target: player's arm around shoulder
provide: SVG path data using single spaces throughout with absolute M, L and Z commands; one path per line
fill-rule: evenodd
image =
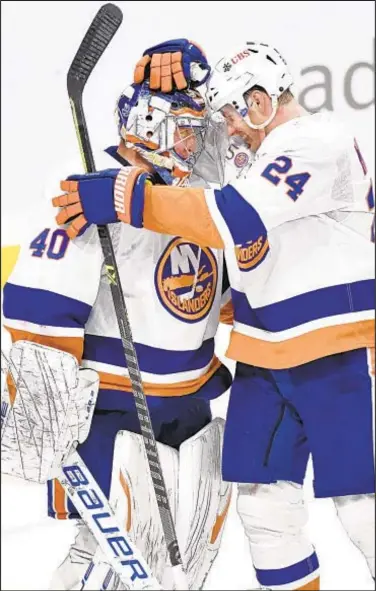
M 95 225 L 103 225 L 122 222 L 137 228 L 144 228 L 156 232 L 175 236 L 179 235 L 200 245 L 215 248 L 224 248 L 224 243 L 210 214 L 206 199 L 206 191 L 201 188 L 167 186 L 154 184 L 154 178 L 142 168 L 131 166 L 118 169 L 106 169 L 85 175 L 71 175 L 65 180 L 61 181 L 60 188 L 64 193 L 52 198 L 52 205 L 57 208 L 56 221 L 59 225 L 66 224 L 68 237 L 72 239 L 86 231 L 88 227 Z
M 282 161 L 275 162 L 273 156 L 265 156 L 252 166 L 244 178 L 234 180 L 221 188 L 208 188 L 190 187 L 179 188 L 148 185 L 145 190 L 143 221 L 145 226 L 154 231 L 181 235 L 203 245 L 217 248 L 236 247 L 252 243 L 252 247 L 256 253 L 256 242 L 264 244 L 261 249 L 265 247 L 268 230 L 284 221 L 301 217 L 300 207 L 293 209 L 290 204 L 303 190 L 308 175 L 299 175 L 289 180 L 292 197 L 287 195 L 287 205 L 283 206 L 284 189 L 278 186 L 281 179 L 272 175 L 275 166 L 277 170 L 288 168 L 290 160 L 282 155 Z
M 145 198 L 143 216 L 143 226 L 148 229 L 160 233 L 181 236 L 202 246 L 223 249 L 224 242 L 212 216 L 207 201 L 207 195 L 211 190 L 195 187 L 169 187 L 158 185 L 148 185 L 145 190 Z

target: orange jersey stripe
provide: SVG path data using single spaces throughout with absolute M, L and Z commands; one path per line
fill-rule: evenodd
M 226 354 L 230 358 L 248 364 L 269 369 L 287 369 L 330 355 L 361 348 L 374 348 L 375 332 L 375 324 L 373 320 L 367 320 L 347 324 L 321 328 L 285 341 L 275 342 L 269 342 L 242 334 L 233 330 L 231 334 L 229 347 Z
M 206 373 L 200 377 L 176 383 L 156 384 L 143 382 L 144 391 L 146 395 L 151 396 L 172 397 L 179 396 L 183 396 L 195 393 L 199 388 L 203 386 L 215 372 L 220 367 L 221 363 L 219 359 L 214 357 Z M 103 372 L 98 372 L 100 377 L 100 388 L 105 389 L 122 390 L 128 392 L 132 391 L 130 379 L 122 376 Z
M 197 188 L 169 187 L 155 185 L 145 186 L 144 223 L 144 227 L 150 230 L 165 234 L 181 236 L 186 239 L 203 246 L 224 249 L 224 244 L 219 232 L 210 214 L 205 198 L 204 190 Z
M 302 587 L 300 587 L 296 590 L 299 591 L 319 591 L 320 589 L 320 577 L 317 577 L 317 578 Z
M 12 328 L 5 325 L 4 327 L 9 331 L 13 343 L 19 340 L 24 340 L 34 342 L 43 345 L 61 350 L 71 354 L 76 357 L 79 362 L 81 362 L 83 350 L 83 338 L 79 337 L 59 337 L 39 334 Z

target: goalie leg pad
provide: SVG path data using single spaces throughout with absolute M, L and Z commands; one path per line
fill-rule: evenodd
M 84 522 L 79 521 L 77 524 L 77 534 L 75 539 L 69 550 L 68 555 L 55 571 L 51 580 L 49 588 L 52 591 L 80 589 L 82 580 L 94 555 L 98 545 L 94 537 L 87 526 Z
M 319 566 L 317 557 L 313 546 L 305 536 L 303 529 L 307 522 L 308 516 L 304 501 L 302 486 L 291 482 L 279 481 L 272 484 L 239 484 L 237 504 L 237 509 L 250 544 L 250 548 L 257 578 L 261 586 L 273 589 L 299 589 L 311 585 L 306 588 L 318 589 Z
M 221 475 L 221 457 L 224 428 L 224 421 L 220 418 L 216 418 L 195 435 L 183 443 L 180 448 L 179 461 L 179 496 L 177 526 L 178 533 L 187 574 L 191 589 L 202 589 L 213 562 L 217 556 L 231 500 L 232 484 L 227 482 L 223 482 Z
M 161 443 L 157 445 L 172 512 L 176 525 L 179 544 L 191 589 L 201 589 L 218 551 L 230 502 L 231 484 L 222 482 L 221 477 L 221 450 L 223 437 L 224 423 L 223 419 L 215 419 L 193 436 L 181 444 L 179 451 Z M 162 582 L 163 588 L 174 589 L 173 580 L 155 496 L 141 436 L 127 431 L 120 432 L 116 438 L 110 501 L 117 515 L 124 524 L 131 537 L 143 554 L 156 578 Z
M 89 435 L 85 442 L 76 449 L 108 499 L 109 498 L 111 481 L 115 442 L 117 434 L 121 431 L 139 432 L 139 422 L 135 409 L 128 411 L 111 411 L 96 409 L 93 418 Z M 209 402 L 195 399 L 183 399 L 175 400 L 166 399 L 161 401 L 154 399 L 150 401 L 152 422 L 156 439 L 176 449 L 186 439 L 196 432 L 211 419 Z M 48 482 L 48 513 L 50 517 L 59 519 L 78 518 L 79 516 L 72 502 L 67 496 L 57 480 Z
M 135 412 L 117 412 L 96 410 L 93 417 L 90 433 L 86 441 L 78 446 L 77 450 L 106 497 L 109 499 L 115 443 L 117 435 L 121 430 L 137 430 L 137 417 Z M 57 480 L 48 482 L 48 513 L 50 517 L 61 519 L 80 518 L 75 507 Z
M 338 516 L 351 541 L 356 545 L 365 557 L 371 573 L 375 578 L 375 494 L 360 495 L 337 497 L 333 499 L 335 504 Z
M 116 437 L 110 499 L 110 503 L 113 508 L 118 519 L 123 523 L 126 530 L 145 558 L 155 577 L 160 581 L 165 589 L 172 588 L 167 581 L 168 575 L 165 567 L 169 560 L 158 508 L 143 442 L 141 435 L 127 431 L 120 431 Z M 164 476 L 170 505 L 174 521 L 176 518 L 178 478 L 178 451 L 161 443 L 156 443 Z

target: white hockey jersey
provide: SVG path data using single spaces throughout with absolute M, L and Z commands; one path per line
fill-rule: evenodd
M 179 237 L 132 228 L 120 223 L 109 225 L 146 395 L 157 396 L 182 396 L 199 392 L 202 397 L 213 398 L 224 392 L 231 384 L 231 376 L 214 354 L 214 339 L 219 320 L 222 290 L 223 255 L 221 251 L 199 246 Z M 103 264 L 103 257 L 96 227 L 89 228 L 82 236 L 70 242 L 64 229 L 57 227 L 54 220 L 56 213 L 49 201 L 44 215 L 21 250 L 18 261 L 4 288 L 3 310 L 6 327 L 12 335 L 13 340 L 28 339 L 71 352 L 87 367 L 91 367 L 99 372 L 101 393 L 97 405 L 104 408 L 119 408 L 123 406 L 119 395 L 132 390 L 127 370 L 108 280 Z M 113 168 L 119 166 L 108 154 L 104 153 L 96 157 L 97 168 Z M 62 178 L 81 169 L 80 163 L 64 171 Z M 49 200 L 59 191 L 49 193 Z M 218 379 L 210 380 L 216 374 Z
M 243 178 L 234 179 L 220 190 L 181 189 L 157 187 L 148 188 L 145 200 L 144 221 L 147 228 L 168 232 L 174 231 L 204 245 L 224 248 L 231 289 L 235 320 L 227 355 L 232 359 L 272 369 L 289 368 L 318 358 L 352 349 L 374 346 L 374 195 L 371 182 L 356 142 L 332 114 L 315 114 L 294 119 L 274 129 L 263 142 L 252 165 Z M 171 213 L 166 210 L 167 199 L 170 203 Z M 190 209 L 193 214 L 189 220 L 187 213 Z

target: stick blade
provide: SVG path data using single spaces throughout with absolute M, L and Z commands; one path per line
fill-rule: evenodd
M 92 71 L 117 31 L 122 22 L 123 16 L 122 12 L 119 7 L 111 3 L 107 3 L 100 8 L 93 20 L 77 52 L 69 69 L 67 77 L 67 82 L 69 97 L 74 93 L 82 93 L 84 87 Z

